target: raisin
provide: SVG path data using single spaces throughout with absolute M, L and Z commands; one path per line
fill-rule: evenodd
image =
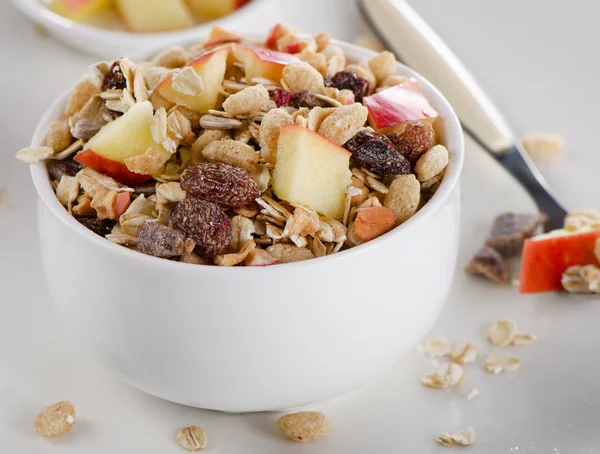
M 493 223 L 488 237 L 484 245 L 494 248 L 503 256 L 510 256 L 516 254 L 522 249 L 525 239 L 532 237 L 536 232 L 547 220 L 547 215 L 543 213 L 524 214 L 510 213 L 504 213 L 497 216 Z
M 97 234 L 103 237 L 110 234 L 116 222 L 107 219 L 105 220 L 100 220 L 94 217 L 78 217 L 77 220 L 79 222 L 87 228 Z
M 356 102 L 362 102 L 363 98 L 368 95 L 370 88 L 369 82 L 365 79 L 360 77 L 353 72 L 344 70 L 335 74 L 331 80 L 332 85 L 336 88 L 340 90 L 346 89 L 350 90 L 354 93 Z
M 274 96 L 274 100 L 277 106 L 278 107 L 282 107 L 288 105 L 288 104 L 292 98 L 293 94 L 285 90 L 279 88 L 275 90 Z
M 66 159 L 64 160 L 52 161 L 48 162 L 47 167 L 48 172 L 52 180 L 60 180 L 63 175 L 74 177 L 83 167 L 83 166 L 72 159 Z
M 188 197 L 194 197 L 213 202 L 227 207 L 236 208 L 248 205 L 261 195 L 257 183 L 246 170 L 223 163 L 201 163 L 187 168 L 182 175 L 181 184 L 186 191 Z
M 138 250 L 143 253 L 152 256 L 165 258 L 178 257 L 184 254 L 188 248 L 193 248 L 193 240 L 186 241 L 185 236 L 180 232 L 156 222 L 146 222 L 140 227 L 137 244 Z
M 119 61 L 115 61 L 109 71 L 105 76 L 102 87 L 103 91 L 110 90 L 114 90 L 125 89 L 127 85 L 126 80 L 120 66 Z
M 466 270 L 469 274 L 479 275 L 500 284 L 508 284 L 509 276 L 508 266 L 499 252 L 492 248 L 488 247 L 484 247 L 477 252 L 467 265 Z
M 413 164 L 428 150 L 433 147 L 435 140 L 435 132 L 431 124 L 420 122 L 414 122 L 407 124 L 404 130 L 391 136 L 390 139 L 397 149 L 399 153 L 405 157 Z
M 348 149 L 352 154 L 352 160 L 357 164 L 364 167 L 381 176 L 392 175 L 404 175 L 410 173 L 410 162 L 399 153 L 389 139 L 381 134 L 362 131 L 344 144 L 344 148 Z
M 174 228 L 182 233 L 187 237 L 195 241 L 196 245 L 195 251 L 204 258 L 212 258 L 220 253 L 231 243 L 232 229 L 231 221 L 218 205 L 212 202 L 192 198 L 188 198 L 176 204 L 171 214 L 171 221 Z
M 305 107 L 310 108 L 319 107 L 323 107 L 326 105 L 318 99 L 314 94 L 307 90 L 302 90 L 293 94 L 289 102 L 289 106 L 296 108 L 300 108 Z

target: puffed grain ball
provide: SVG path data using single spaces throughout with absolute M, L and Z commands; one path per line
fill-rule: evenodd
M 419 206 L 421 194 L 420 188 L 420 184 L 416 177 L 412 174 L 400 175 L 396 177 L 390 185 L 384 201 L 384 206 L 392 210 L 397 218 L 397 223 L 401 224 L 414 215 L 417 211 Z
M 429 180 L 437 175 L 445 169 L 449 162 L 449 154 L 446 148 L 442 145 L 436 145 L 423 154 L 416 163 L 414 170 L 419 181 L 423 182 Z
M 299 442 L 311 441 L 320 438 L 330 431 L 331 427 L 329 419 L 322 412 L 297 412 L 299 413 L 288 414 L 280 417 L 277 423 L 279 430 L 292 440 Z
M 67 120 L 56 120 L 48 128 L 46 136 L 46 144 L 50 147 L 57 153 L 62 151 L 69 147 L 73 140 L 71 133 L 69 124 Z
M 34 430 L 40 435 L 47 437 L 54 437 L 62 435 L 71 430 L 75 422 L 75 410 L 73 404 L 68 401 L 61 401 L 45 408 L 38 414 L 34 422 Z
M 288 64 L 284 69 L 282 74 L 284 82 L 288 85 L 289 89 L 294 93 L 305 90 L 315 94 L 322 94 L 324 91 L 324 80 L 322 74 L 308 63 L 300 61 Z

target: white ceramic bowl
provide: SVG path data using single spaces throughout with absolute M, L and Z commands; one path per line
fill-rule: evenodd
M 121 247 L 93 234 L 71 217 L 55 198 L 44 164 L 32 166 L 32 177 L 39 195 L 39 228 L 43 265 L 53 301 L 80 343 L 98 363 L 135 387 L 166 400 L 209 409 L 237 412 L 272 410 L 292 407 L 340 395 L 374 378 L 390 367 L 404 351 L 415 346 L 435 322 L 449 293 L 457 255 L 460 205 L 459 180 L 465 151 L 460 124 L 450 105 L 435 88 L 408 67 L 398 64 L 397 73 L 417 78 L 420 88 L 440 114 L 444 140 L 452 158 L 438 192 L 416 215 L 400 227 L 368 243 L 331 256 L 298 263 L 252 268 L 227 268 L 192 265 L 155 258 Z M 49 109 L 36 130 L 32 145 L 42 145 L 47 125 L 60 116 L 67 97 L 62 97 Z M 360 59 L 373 55 L 371 51 L 339 42 L 350 57 Z
M 240 9 L 226 16 L 194 27 L 179 31 L 160 33 L 137 33 L 104 29 L 75 22 L 65 18 L 51 11 L 45 7 L 41 0 L 11 0 L 13 5 L 35 22 L 45 27 L 52 35 L 65 44 L 87 53 L 108 59 L 113 59 L 120 56 L 159 47 L 164 47 L 172 43 L 188 42 L 205 37 L 212 26 L 216 24 L 234 30 L 242 31 L 245 33 L 263 31 L 273 20 L 273 11 L 275 7 L 275 0 L 253 0 Z

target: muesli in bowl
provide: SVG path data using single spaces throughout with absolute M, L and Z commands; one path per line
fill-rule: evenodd
M 450 158 L 435 129 L 438 114 L 413 80 L 395 74 L 395 58 L 387 51 L 365 61 L 350 61 L 340 47 L 330 44 L 327 32 L 308 38 L 278 23 L 264 42 L 250 40 L 215 27 L 206 41 L 188 48 L 177 47 L 161 53 L 148 61 L 133 62 L 127 58 L 97 64 L 72 90 L 62 119 L 52 122 L 47 132 L 45 146 L 22 149 L 16 156 L 31 164 L 44 159 L 58 200 L 79 222 L 107 240 L 152 256 L 196 264 L 226 266 L 261 266 L 300 261 L 330 255 L 375 239 L 410 219 L 435 194 Z

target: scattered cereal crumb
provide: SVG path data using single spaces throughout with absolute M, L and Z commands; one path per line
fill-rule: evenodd
M 464 373 L 463 369 L 460 365 L 452 363 L 440 365 L 436 371 L 421 378 L 421 384 L 427 387 L 439 389 L 444 389 L 458 385 L 464 380 Z
M 459 430 L 451 434 L 447 432 L 442 433 L 434 440 L 438 443 L 444 446 L 449 447 L 453 445 L 459 445 L 468 446 L 473 444 L 475 440 L 476 436 L 475 431 L 473 427 L 468 427 Z
M 288 414 L 280 417 L 277 423 L 279 430 L 292 440 L 299 442 L 304 442 L 317 439 L 325 435 L 332 428 L 327 416 L 320 412 L 297 412 L 299 413 Z
M 189 451 L 195 451 L 200 450 L 206 447 L 208 442 L 206 432 L 202 428 L 195 426 L 189 426 L 191 427 L 182 428 L 177 431 L 176 438 L 177 443 L 183 448 Z
M 465 343 L 458 346 L 452 351 L 451 360 L 456 363 L 462 365 L 470 363 L 475 362 L 478 356 L 478 350 L 476 346 L 469 343 Z
M 427 357 L 432 358 L 442 357 L 450 354 L 452 350 L 450 342 L 444 338 L 432 338 L 424 342 L 422 346 L 422 351 Z
M 510 355 L 500 354 L 491 354 L 486 360 L 484 364 L 484 369 L 489 373 L 495 374 L 499 374 L 505 372 L 512 372 L 517 370 L 521 366 L 521 362 L 519 358 Z
M 496 322 L 489 327 L 487 331 L 487 339 L 489 342 L 491 344 L 498 347 L 504 347 L 509 346 L 516 332 L 517 326 L 515 322 L 510 320 L 502 320 L 497 322 Z
M 490 280 L 499 284 L 504 284 L 508 283 L 509 273 L 508 267 L 504 259 L 495 249 L 488 247 L 484 247 L 476 253 L 467 265 L 466 270 L 468 273 L 485 277 Z
M 46 27 L 45 27 L 39 23 L 35 22 L 37 23 L 34 23 L 34 30 L 36 34 L 37 35 L 43 38 L 45 38 L 49 36 L 49 33 Z
M 537 338 L 536 336 L 531 334 L 524 333 L 522 334 L 515 334 L 512 339 L 511 341 L 511 345 L 516 346 L 522 346 L 531 345 L 537 342 Z
M 40 435 L 47 437 L 53 437 L 62 435 L 70 431 L 75 421 L 75 410 L 73 404 L 68 401 L 61 401 L 43 409 L 37 416 L 34 422 L 34 430 Z
M 9 198 L 8 194 L 6 190 L 0 187 L 0 207 L 3 207 L 8 209 L 12 208 L 12 204 Z
M 593 265 L 588 265 L 584 266 L 574 266 L 570 267 L 563 273 L 561 281 L 563 288 L 570 293 L 591 294 L 595 294 L 600 293 L 600 269 Z
M 558 134 L 538 132 L 534 132 L 526 135 L 521 138 L 523 146 L 529 155 L 535 160 L 541 160 L 554 158 L 562 153 L 564 146 L 564 139 Z
M 479 390 L 474 388 L 469 392 L 467 396 L 467 400 L 472 400 L 476 398 L 480 395 L 480 391 Z

